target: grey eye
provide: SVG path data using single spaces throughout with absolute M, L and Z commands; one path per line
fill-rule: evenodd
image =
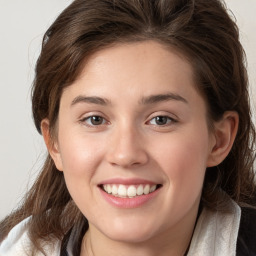
M 92 126 L 96 126 L 101 125 L 106 123 L 106 121 L 103 117 L 99 116 L 89 116 L 91 117 L 87 117 L 84 121 L 88 124 Z
M 173 121 L 170 117 L 166 116 L 157 116 L 155 117 L 150 120 L 150 124 L 162 126 L 168 124 Z

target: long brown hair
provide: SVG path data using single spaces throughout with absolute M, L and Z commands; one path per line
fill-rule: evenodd
M 236 111 L 239 115 L 240 121 L 237 136 L 231 151 L 227 158 L 218 166 L 207 169 L 205 179 L 202 197 L 202 205 L 216 210 L 216 190 L 223 190 L 234 200 L 241 205 L 245 203 L 253 204 L 255 188 L 253 166 L 254 158 L 255 129 L 252 122 L 249 99 L 247 74 L 245 66 L 245 55 L 239 40 L 239 32 L 234 20 L 230 17 L 224 3 L 219 0 L 75 0 L 68 8 L 64 10 L 44 35 L 41 52 L 36 67 L 36 73 L 32 93 L 32 103 L 33 115 L 36 128 L 41 133 L 40 124 L 45 117 L 49 119 L 51 133 L 54 137 L 54 129 L 58 118 L 59 104 L 63 89 L 70 85 L 77 78 L 85 60 L 95 52 L 118 43 L 148 40 L 154 40 L 175 49 L 188 58 L 193 68 L 198 89 L 206 100 L 208 107 L 208 117 L 210 123 L 220 119 L 225 111 L 230 110 Z M 66 232 L 75 225 L 84 231 L 88 227 L 87 221 L 73 202 L 65 184 L 63 174 L 57 170 L 52 159 L 48 156 L 37 180 L 27 194 L 21 207 L 0 223 L 0 242 L 7 235 L 10 229 L 26 217 L 31 216 L 29 228 L 30 237 L 35 249 L 42 251 L 41 241 L 61 240 Z M 77 232 L 77 236 L 81 236 L 82 232 Z

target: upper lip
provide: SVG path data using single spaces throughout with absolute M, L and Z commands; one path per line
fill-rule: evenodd
M 103 180 L 103 181 L 99 183 L 99 185 L 112 184 L 116 184 L 131 185 L 135 185 L 144 184 L 155 185 L 159 184 L 159 183 L 152 181 L 144 179 L 138 178 L 110 178 L 112 179 Z

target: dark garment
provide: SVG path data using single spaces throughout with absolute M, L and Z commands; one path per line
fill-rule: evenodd
M 256 209 L 248 208 L 242 208 L 241 218 L 239 231 L 237 243 L 237 256 L 256 256 Z
M 60 256 L 80 256 L 80 254 L 82 242 L 84 235 L 88 229 L 89 227 L 87 219 L 83 217 L 79 219 L 79 220 L 69 231 L 64 237 L 62 241 L 60 252 Z M 67 247 L 70 240 L 73 241 L 71 251 L 72 249 L 72 254 L 70 255 L 67 250 Z
M 67 250 L 68 241 L 69 241 L 72 229 L 64 236 L 64 237 L 61 244 L 60 252 L 60 256 L 69 256 Z

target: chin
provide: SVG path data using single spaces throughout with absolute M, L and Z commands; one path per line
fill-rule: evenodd
M 147 234 L 138 233 L 134 232 L 118 232 L 112 233 L 114 232 L 107 232 L 110 234 L 106 234 L 110 239 L 116 241 L 126 243 L 133 243 L 133 244 L 137 243 L 141 243 L 145 242 L 151 238 L 151 234 L 150 236 L 147 232 Z
M 105 229 L 107 230 L 102 231 L 103 234 L 104 232 L 106 236 L 112 240 L 128 243 L 137 243 L 144 242 L 152 238 L 154 231 L 153 232 L 153 227 L 150 227 L 146 225 L 144 225 L 144 222 L 140 222 L 140 224 L 136 223 L 124 223 L 126 224 L 120 223 L 113 225 L 110 230 L 110 228 Z

